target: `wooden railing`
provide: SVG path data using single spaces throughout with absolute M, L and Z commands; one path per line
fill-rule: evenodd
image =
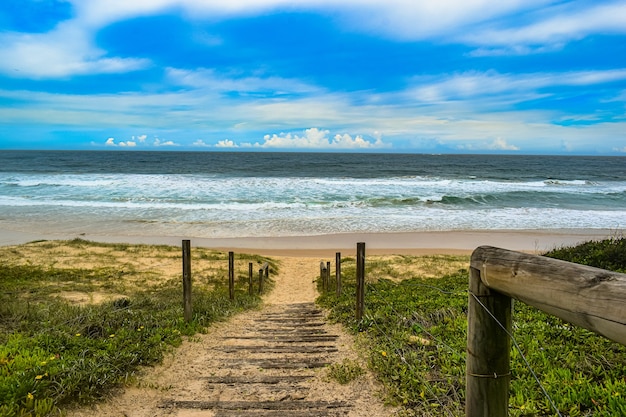
M 183 312 L 185 322 L 190 322 L 193 316 L 192 303 L 191 250 L 190 240 L 182 240 L 182 272 L 183 294 Z M 234 252 L 228 252 L 228 270 L 229 296 L 230 300 L 235 300 L 235 271 Z M 258 293 L 262 295 L 264 288 L 264 282 L 268 280 L 270 267 L 269 263 L 265 262 L 259 270 Z M 253 263 L 249 263 L 249 272 L 248 291 L 249 295 L 253 295 Z
M 476 249 L 472 254 L 470 268 L 466 381 L 466 416 L 507 416 L 510 375 L 510 347 L 512 298 L 516 299 L 569 322 L 597 333 L 626 346 L 626 275 L 563 261 L 492 247 L 484 246 Z

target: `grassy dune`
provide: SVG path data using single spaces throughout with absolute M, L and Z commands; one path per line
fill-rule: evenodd
M 20 246 L 0 248 L 0 281 L 2 285 L 0 296 L 0 416 L 43 416 L 60 414 L 60 408 L 72 404 L 90 402 L 100 398 L 113 388 L 133 379 L 139 366 L 159 363 L 167 351 L 180 344 L 183 336 L 191 336 L 209 324 L 242 310 L 258 306 L 261 297 L 248 295 L 248 263 L 269 261 L 276 270 L 276 262 L 258 256 L 238 255 L 236 259 L 236 301 L 230 302 L 228 292 L 228 254 L 196 248 L 192 250 L 193 296 L 194 321 L 186 324 L 182 317 L 181 248 L 162 246 L 101 244 L 75 240 L 64 242 L 37 242 Z
M 355 259 L 345 259 L 342 266 L 345 293 L 339 298 L 332 291 L 319 297 L 319 303 L 331 310 L 331 317 L 355 333 L 365 349 L 370 364 L 386 387 L 387 402 L 402 405 L 406 416 L 463 416 L 464 412 L 467 311 L 468 258 L 444 257 L 373 259 L 367 257 L 366 276 L 365 317 L 359 323 L 355 319 Z M 519 351 L 513 350 L 511 363 L 512 377 L 510 397 L 510 416 L 542 416 L 557 415 L 551 403 L 565 416 L 607 416 L 626 415 L 626 347 L 564 322 L 521 303 L 514 303 L 514 336 L 530 366 L 526 366 Z M 611 239 L 601 242 L 592 242 L 573 248 L 561 248 L 546 255 L 621 272 L 626 271 L 626 239 Z M 544 395 L 532 373 L 536 374 L 550 397 Z

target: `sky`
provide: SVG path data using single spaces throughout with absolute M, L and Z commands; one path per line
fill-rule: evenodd
M 483 0 L 1 0 L 0 5 L 0 149 L 119 150 L 369 151 L 374 152 L 553 154 L 626 155 L 626 1 Z

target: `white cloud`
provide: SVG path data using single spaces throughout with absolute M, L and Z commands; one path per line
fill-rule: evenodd
M 192 146 L 201 147 L 208 147 L 211 145 L 206 144 L 203 140 L 199 139 L 192 143 Z
M 613 148 L 613 151 L 621 153 L 626 153 L 626 146 L 625 146 L 621 148 Z
M 201 89 L 207 93 L 237 92 L 242 95 L 259 94 L 270 94 L 274 96 L 288 94 L 288 95 L 320 92 L 321 89 L 313 85 L 307 84 L 296 79 L 289 79 L 272 76 L 268 77 L 256 76 L 241 77 L 236 74 L 219 74 L 215 71 L 211 69 L 200 68 L 192 70 L 179 69 L 170 67 L 166 69 L 166 75 L 170 84 Z
M 497 54 L 501 53 L 522 54 L 537 52 L 559 48 L 568 41 L 580 39 L 593 33 L 610 34 L 626 34 L 626 4 L 622 1 L 590 2 L 586 4 L 579 2 L 570 2 L 541 10 L 535 11 L 538 17 L 527 25 L 510 28 L 515 22 L 504 20 L 505 28 L 489 28 L 475 30 L 459 36 L 460 40 L 476 45 L 482 45 L 501 46 L 494 49 L 484 49 L 477 54 Z
M 504 96 L 514 93 L 516 97 L 522 100 L 537 98 L 542 89 L 560 86 L 588 86 L 617 81 L 626 80 L 626 69 L 616 69 L 614 70 L 577 71 L 558 73 L 501 74 L 494 71 L 482 72 L 469 72 L 451 75 L 445 74 L 437 79 L 429 79 L 422 77 L 417 77 L 412 80 L 416 86 L 408 90 L 408 94 L 419 101 L 434 102 L 463 98 L 491 95 L 500 95 Z
M 520 148 L 514 145 L 508 144 L 505 140 L 501 138 L 498 138 L 488 145 L 487 149 L 494 150 L 517 151 L 521 149 Z
M 161 139 L 157 138 L 156 137 L 153 143 L 153 145 L 156 147 L 171 146 L 179 146 L 178 144 L 170 140 L 171 141 L 162 141 Z
M 508 144 L 503 138 L 497 138 L 490 142 L 476 142 L 458 145 L 457 144 L 457 149 L 461 150 L 476 151 L 518 151 L 521 149 L 514 145 Z
M 231 140 L 227 139 L 218 141 L 215 147 L 222 148 L 237 148 L 238 146 L 236 143 Z
M 0 50 L 0 72 L 12 77 L 27 78 L 62 78 L 75 75 L 128 72 L 144 68 L 149 65 L 149 61 L 142 59 L 111 57 L 106 57 L 106 52 L 95 47 L 90 42 L 91 34 L 88 30 L 71 22 L 61 24 L 51 32 L 38 34 L 26 34 L 6 32 L 0 35 L 0 42 L 3 46 Z
M 115 142 L 115 138 L 111 137 L 106 140 L 105 145 L 105 146 L 114 147 L 118 147 L 116 146 L 123 147 L 136 147 L 137 143 L 136 142 L 132 140 L 126 141 L 122 141 L 118 143 Z
M 255 146 L 271 148 L 290 148 L 313 149 L 350 149 L 379 148 L 388 147 L 388 145 L 384 144 L 380 136 L 373 141 L 366 140 L 362 136 L 358 135 L 354 137 L 348 134 L 336 134 L 332 140 L 328 137 L 330 130 L 323 130 L 316 128 L 306 129 L 303 136 L 297 134 L 287 133 L 283 133 L 264 136 L 264 142 L 261 144 L 257 143 Z
M 345 149 L 358 149 L 375 148 L 379 148 L 388 147 L 382 142 L 382 138 L 378 134 L 374 142 L 369 141 L 365 139 L 359 135 L 355 136 L 354 138 L 348 134 L 336 134 L 333 139 L 331 146 L 340 148 Z
M 145 135 L 140 135 L 136 137 L 137 141 L 141 143 L 144 143 L 146 141 L 147 137 L 147 135 L 143 134 Z M 135 139 L 135 137 L 132 138 Z

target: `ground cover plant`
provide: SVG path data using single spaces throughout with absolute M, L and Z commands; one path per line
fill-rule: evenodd
M 278 266 L 274 261 L 262 257 L 238 254 L 235 259 L 236 275 L 235 300 L 230 302 L 228 290 L 228 254 L 197 248 L 192 249 L 193 305 L 193 320 L 189 323 L 183 322 L 180 248 L 164 246 L 102 244 L 76 240 L 67 242 L 37 242 L 20 246 L 0 248 L 0 280 L 3 289 L 0 295 L 0 416 L 44 416 L 61 414 L 61 409 L 72 404 L 90 402 L 103 397 L 113 388 L 132 380 L 139 366 L 157 364 L 167 351 L 180 344 L 184 337 L 203 331 L 208 324 L 260 304 L 259 294 L 248 295 L 248 263 L 261 264 L 268 261 L 274 271 Z
M 421 276 L 416 268 L 407 268 L 400 272 L 386 261 L 375 257 L 366 259 L 366 277 L 365 316 L 360 322 L 355 320 L 355 267 L 353 258 L 344 259 L 342 265 L 344 293 L 338 298 L 332 290 L 319 296 L 318 302 L 329 310 L 332 319 L 342 323 L 355 334 L 367 353 L 369 364 L 384 384 L 388 402 L 403 406 L 404 414 L 410 416 L 464 416 L 468 270 L 453 268 L 435 278 Z M 565 416 L 605 416 L 626 415 L 626 347 L 520 303 L 515 302 L 513 317 L 513 335 L 522 352 L 512 349 L 511 369 L 510 416 L 547 416 L 558 415 L 552 404 Z M 599 265 L 624 271 L 623 251 L 614 251 L 625 244 L 623 239 L 609 239 L 602 242 L 555 250 L 546 255 L 562 258 L 572 254 L 579 261 L 592 259 Z M 412 257 L 406 263 L 424 264 L 421 257 Z M 533 371 L 549 395 L 544 395 Z M 458 258 L 450 258 L 450 265 L 457 265 Z M 525 364 L 522 353 L 530 365 Z M 469 265 L 469 257 L 463 261 Z

